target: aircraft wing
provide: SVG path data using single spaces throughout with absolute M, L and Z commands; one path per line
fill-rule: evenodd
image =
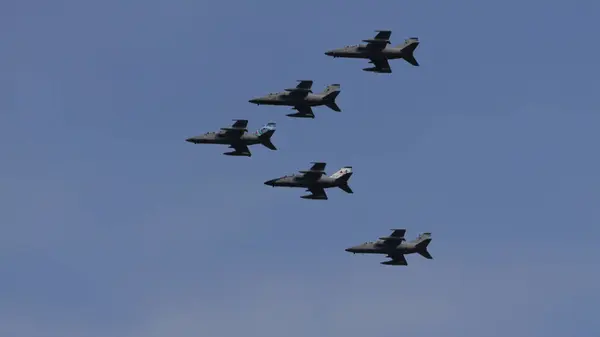
M 235 152 L 242 153 L 250 153 L 248 146 L 244 144 L 233 144 L 228 147 L 231 148 L 235 150 Z
M 363 40 L 363 42 L 367 42 L 366 48 L 376 50 L 381 50 L 385 48 L 387 44 L 390 44 L 391 31 L 385 30 L 378 30 L 376 35 L 374 38 L 370 39 Z
M 305 196 L 301 198 L 308 199 L 312 199 L 327 200 L 328 198 L 326 193 L 324 189 L 320 187 L 313 187 L 306 190 L 312 194 Z
M 379 40 L 384 40 L 389 41 L 392 32 L 388 30 L 378 30 L 376 35 L 374 38 L 374 39 Z
M 324 162 L 312 162 L 313 166 L 309 169 L 312 171 L 324 171 L 325 167 L 326 167 L 326 163 Z
M 305 90 L 306 90 L 310 91 L 312 87 L 313 81 L 311 80 L 301 80 L 297 81 L 299 82 L 296 87 L 296 89 Z
M 392 229 L 393 232 L 388 236 L 378 238 L 383 241 L 384 241 L 385 244 L 397 245 L 404 241 L 405 241 L 405 234 L 406 230 L 404 229 Z
M 404 255 L 402 254 L 390 254 L 386 256 L 392 259 L 391 260 L 382 262 L 382 264 L 389 265 L 399 265 L 406 266 L 408 265 Z
M 286 116 L 294 117 L 313 118 L 315 117 L 311 107 L 306 105 L 299 105 L 292 108 L 298 111 L 298 112 L 294 114 L 289 114 Z
M 369 63 L 373 64 L 378 72 L 389 73 L 391 73 L 391 68 L 387 59 L 383 57 L 379 58 L 371 58 Z
M 295 88 L 288 88 L 284 90 L 288 92 L 289 92 L 290 95 L 301 97 L 305 97 L 306 96 L 310 93 L 312 93 L 312 90 L 311 90 L 313 82 L 312 80 L 298 80 L 298 82 L 299 82 Z
M 390 235 L 390 237 L 403 238 L 404 238 L 406 230 L 407 229 L 392 229 L 393 231 Z
M 234 122 L 231 127 L 225 127 L 220 129 L 225 132 L 227 135 L 234 136 L 240 136 L 247 131 L 248 120 L 234 120 Z
M 312 166 L 309 170 L 304 170 L 298 171 L 303 174 L 303 178 L 307 180 L 318 180 L 321 176 L 325 174 L 324 168 L 325 170 L 326 163 L 322 162 L 314 162 L 312 164 L 311 162 Z

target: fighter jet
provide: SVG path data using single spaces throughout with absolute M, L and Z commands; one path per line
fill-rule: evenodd
M 285 176 L 267 181 L 263 184 L 275 187 L 302 187 L 312 194 L 301 196 L 301 198 L 308 199 L 327 200 L 328 198 L 325 192 L 324 188 L 338 187 L 348 193 L 353 193 L 352 189 L 348 186 L 348 181 L 352 174 L 352 167 L 345 166 L 329 177 L 325 176 L 325 170 L 326 163 L 320 162 L 312 162 L 313 166 L 307 171 L 298 171 L 302 174 L 297 174 Z
M 377 34 L 373 39 L 361 40 L 368 43 L 366 45 L 360 44 L 348 46 L 338 49 L 328 51 L 324 54 L 336 58 L 351 58 L 370 59 L 370 63 L 374 65 L 374 67 L 362 69 L 365 71 L 380 73 L 391 73 L 392 71 L 388 61 L 394 59 L 403 59 L 414 66 L 420 66 L 413 54 L 419 43 L 418 37 L 407 38 L 404 43 L 398 46 L 388 46 L 390 42 L 391 31 L 385 30 L 376 30 Z
M 271 121 L 253 133 L 247 133 L 247 128 L 248 120 L 238 120 L 234 119 L 234 124 L 230 127 L 225 127 L 216 132 L 208 132 L 204 134 L 186 139 L 187 142 L 198 144 L 217 144 L 230 145 L 229 148 L 233 148 L 235 151 L 223 153 L 224 155 L 237 156 L 251 156 L 248 145 L 261 144 L 272 150 L 278 150 L 271 141 L 271 137 L 276 130 L 276 123 Z
M 378 241 L 372 242 L 366 242 L 360 245 L 345 249 L 346 252 L 365 254 L 385 254 L 392 260 L 381 262 L 381 264 L 388 265 L 401 265 L 406 266 L 407 262 L 404 255 L 407 254 L 417 253 L 428 259 L 433 259 L 429 252 L 427 251 L 427 247 L 432 240 L 431 233 L 423 233 L 418 236 L 416 240 L 409 242 L 405 241 L 404 235 L 406 231 L 405 229 L 392 229 L 392 235 L 385 237 L 380 237 Z
M 340 94 L 340 84 L 331 84 L 321 93 L 315 94 L 311 91 L 313 80 L 298 80 L 299 84 L 294 88 L 289 88 L 282 92 L 272 93 L 265 96 L 252 99 L 248 102 L 260 105 L 274 105 L 291 106 L 299 112 L 286 115 L 290 117 L 309 118 L 315 117 L 311 107 L 324 105 L 335 111 L 340 112 L 341 110 L 335 102 L 336 97 Z

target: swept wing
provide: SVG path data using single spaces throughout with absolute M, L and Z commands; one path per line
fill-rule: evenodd
M 303 196 L 300 198 L 308 199 L 327 200 L 328 198 L 324 189 L 320 187 L 312 187 L 306 190 L 312 194 Z
M 324 170 L 326 166 L 326 163 L 322 162 L 312 162 L 312 167 L 308 170 L 304 170 L 298 171 L 303 174 L 302 178 L 306 180 L 318 180 L 322 175 L 326 174 Z
M 371 58 L 369 63 L 373 64 L 375 67 L 375 71 L 383 73 L 391 73 L 392 71 L 388 61 L 385 57 L 381 56 L 383 57 Z
M 391 31 L 387 30 L 378 30 L 375 32 L 379 32 L 375 35 L 375 37 L 371 39 L 362 40 L 363 42 L 367 42 L 366 48 L 368 49 L 377 50 L 381 50 L 385 48 L 387 44 L 390 44 Z
M 392 233 L 388 236 L 380 237 L 379 240 L 381 240 L 383 245 L 389 245 L 396 246 L 404 241 L 405 241 L 405 234 L 406 230 L 404 229 L 392 229 Z
M 404 255 L 402 254 L 390 254 L 386 256 L 392 259 L 390 260 L 382 262 L 381 263 L 381 264 L 388 265 L 398 265 L 407 266 L 407 262 Z
M 231 127 L 225 127 L 220 129 L 222 132 L 229 136 L 235 136 L 240 137 L 249 130 L 247 130 L 248 120 L 239 120 L 233 119 L 234 122 Z
M 293 117 L 310 118 L 314 118 L 315 116 L 313 112 L 311 107 L 306 105 L 297 105 L 299 106 L 295 106 L 291 109 L 297 110 L 299 112 L 292 114 L 288 114 L 287 116 Z
M 294 96 L 301 97 L 305 97 L 310 93 L 312 93 L 312 90 L 311 90 L 313 82 L 312 80 L 298 80 L 298 83 L 299 82 L 295 88 L 288 88 L 284 90 L 290 93 L 289 94 Z
M 406 229 L 392 229 L 391 228 L 392 232 L 389 236 L 379 238 L 381 239 L 379 240 L 386 240 L 403 241 L 405 240 L 404 236 L 405 238 Z
M 228 147 L 231 148 L 237 153 L 235 154 L 250 154 L 250 151 L 247 145 L 236 143 L 238 144 L 233 144 Z

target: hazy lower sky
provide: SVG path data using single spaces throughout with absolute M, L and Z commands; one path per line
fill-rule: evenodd
M 600 166 L 599 23 L 600 7 L 596 1 L 273 1 L 9 0 L 0 4 L 0 158 L 0 336 L 15 337 L 395 337 L 598 336 L 600 297 Z M 374 36 L 377 29 L 391 29 L 393 45 L 415 35 L 422 42 L 414 54 L 422 66 L 416 68 L 401 60 L 391 61 L 393 74 L 363 73 L 368 61 L 329 58 L 323 52 Z M 315 107 L 315 120 L 286 118 L 289 108 L 251 105 L 249 99 L 295 85 L 299 79 L 313 79 L 315 92 L 332 83 L 341 83 L 340 112 Z M 329 201 L 302 200 L 303 189 L 268 188 L 263 181 L 310 167 L 310 161 L 326 161 L 328 175 L 345 165 L 353 166 L 352 196 L 338 189 L 328 190 Z M 248 119 L 252 131 L 273 120 L 278 128 L 272 139 L 278 152 L 254 145 L 252 158 L 222 156 L 227 147 L 185 143 L 185 138 L 228 126 L 233 119 Z M 383 256 L 353 255 L 343 249 L 388 234 L 390 228 L 406 228 L 410 240 L 426 230 L 434 235 L 429 249 L 435 260 L 409 255 L 407 267 L 383 266 Z

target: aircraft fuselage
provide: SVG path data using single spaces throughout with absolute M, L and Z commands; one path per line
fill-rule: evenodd
M 272 105 L 295 106 L 301 105 L 306 106 L 317 106 L 322 105 L 325 103 L 322 97 L 318 95 L 310 94 L 305 97 L 295 97 L 294 95 L 284 94 L 261 97 L 250 100 L 250 102 L 259 105 Z
M 399 48 L 391 47 L 386 48 L 382 50 L 375 50 L 363 49 L 356 47 L 352 48 L 344 48 L 330 51 L 326 54 L 335 58 L 339 57 L 342 58 L 357 58 L 361 59 L 374 58 L 385 58 L 390 60 L 395 59 L 399 59 L 404 56 L 403 49 Z
M 418 251 L 416 242 L 403 242 L 398 245 L 388 244 L 382 244 L 370 242 L 346 249 L 346 251 L 354 253 L 365 254 L 408 254 L 415 253 Z
M 240 137 L 229 137 L 212 134 L 210 135 L 205 135 L 189 138 L 187 141 L 198 144 L 214 144 L 229 145 L 236 144 L 253 145 L 261 143 L 259 139 L 255 135 L 251 135 L 245 134 Z
M 282 178 L 274 179 L 267 182 L 265 184 L 275 187 L 288 187 L 309 188 L 314 187 L 327 188 L 336 187 L 340 184 L 338 182 L 337 184 L 335 179 L 328 177 L 323 177 L 318 180 L 311 180 L 293 177 L 284 177 Z

